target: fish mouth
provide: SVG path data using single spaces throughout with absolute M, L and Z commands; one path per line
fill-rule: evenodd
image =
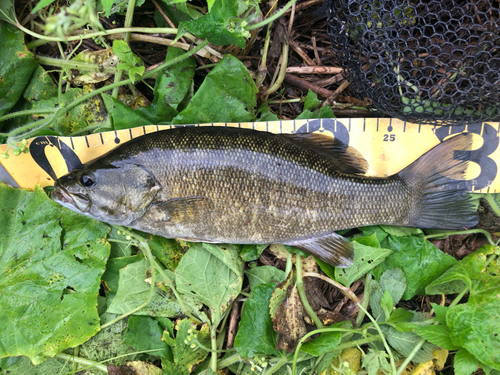
M 50 197 L 55 201 L 61 205 L 65 207 L 75 211 L 75 209 L 83 213 L 89 212 L 91 207 L 91 201 L 86 195 L 77 193 L 72 193 L 68 192 L 65 188 L 61 186 L 56 182 L 54 186 L 54 189 L 51 193 Z

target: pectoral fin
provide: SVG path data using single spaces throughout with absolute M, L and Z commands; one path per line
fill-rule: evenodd
M 334 266 L 343 268 L 352 267 L 354 255 L 352 244 L 345 238 L 335 233 L 331 233 L 326 236 L 285 243 L 310 253 L 314 256 Z
M 176 223 L 192 220 L 199 220 L 201 216 L 207 215 L 213 208 L 213 202 L 210 198 L 204 197 L 183 197 L 181 198 L 175 198 L 165 201 L 154 202 L 148 209 L 148 216 L 152 218 L 157 222 Z

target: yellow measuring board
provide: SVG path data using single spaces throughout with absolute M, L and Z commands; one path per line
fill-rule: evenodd
M 267 122 L 198 124 L 193 126 L 227 126 L 247 128 L 276 133 L 297 133 L 320 132 L 336 138 L 359 151 L 369 163 L 368 176 L 382 177 L 395 174 L 448 137 L 464 132 L 474 133 L 472 150 L 465 152 L 467 158 L 471 160 L 467 181 L 457 182 L 464 185 L 469 191 L 495 193 L 500 191 L 500 177 L 498 173 L 500 162 L 499 133 L 500 123 L 477 123 L 460 126 L 435 126 L 410 123 L 395 119 L 376 118 L 296 120 Z M 150 125 L 136 128 L 92 134 L 87 136 L 71 137 L 41 136 L 28 140 L 29 152 L 18 156 L 11 155 L 8 159 L 0 159 L 1 164 L 19 186 L 25 188 L 34 188 L 37 183 L 43 187 L 55 184 L 54 180 L 132 139 L 148 133 L 169 129 L 177 126 L 163 125 Z M 0 145 L 0 153 L 5 152 L 7 145 Z

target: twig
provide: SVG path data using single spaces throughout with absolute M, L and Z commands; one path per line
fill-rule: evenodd
M 286 71 L 287 73 L 310 74 L 336 74 L 343 73 L 343 69 L 338 67 L 322 66 L 309 66 L 305 67 L 288 67 Z
M 191 47 L 189 44 L 180 42 L 173 42 L 173 40 L 161 37 L 139 34 L 130 34 L 130 41 L 141 41 L 160 45 L 171 46 L 183 49 L 187 51 Z M 223 57 L 219 52 L 208 46 L 207 46 L 196 53 L 202 57 L 208 58 L 212 55 L 220 59 Z M 108 39 L 123 39 L 123 33 L 113 34 L 108 36 Z
M 286 69 L 288 61 L 288 44 L 286 43 L 282 43 L 282 56 L 280 68 L 278 76 L 276 80 L 273 85 L 266 90 L 262 92 L 259 93 L 260 95 L 265 96 L 269 95 L 273 93 L 278 90 L 286 76 Z
M 306 64 L 310 66 L 314 66 L 316 65 L 314 61 L 302 50 L 302 48 L 298 46 L 298 45 L 294 40 L 290 40 L 289 43 L 293 50 L 303 59 Z
M 328 106 L 334 103 L 334 102 L 340 94 L 340 93 L 344 91 L 344 90 L 349 84 L 350 83 L 346 80 L 344 80 L 338 88 L 323 102 L 322 107 Z
M 238 322 L 239 312 L 239 303 L 235 300 L 233 304 L 230 316 L 230 320 L 229 324 L 227 340 L 226 348 L 232 348 L 234 343 L 234 340 L 236 335 Z
M 324 0 L 310 0 L 301 3 L 296 6 L 296 11 L 303 10 L 301 9 L 306 9 L 309 7 L 318 3 L 323 3 Z M 290 12 L 292 10 L 287 10 L 285 14 Z
M 316 44 L 316 37 L 312 35 L 311 40 L 313 47 L 313 49 L 315 57 L 316 64 L 319 66 L 323 65 L 322 64 L 321 60 L 319 56 Z
M 291 74 L 287 73 L 285 75 L 284 81 L 290 84 L 298 87 L 304 90 L 310 90 L 322 97 L 326 98 L 332 94 L 333 92 L 318 86 L 310 82 L 306 81 Z M 274 73 L 274 67 L 268 67 L 268 70 L 272 73 Z
M 329 78 L 316 81 L 314 81 L 314 84 L 324 88 L 325 87 L 342 82 L 345 78 L 343 74 L 341 73 L 339 73 Z
M 356 295 L 348 288 L 342 285 L 326 276 L 313 272 L 304 272 L 303 275 L 305 277 L 316 277 L 321 279 L 329 283 L 339 289 L 341 293 L 353 301 L 357 303 L 359 303 L 360 302 Z

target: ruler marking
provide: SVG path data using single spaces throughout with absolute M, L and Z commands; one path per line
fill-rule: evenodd
M 483 136 L 484 128 L 484 121 L 481 126 L 480 136 L 482 137 Z
M 159 128 L 157 124 L 156 126 L 156 130 L 159 131 Z
M 115 131 L 115 137 L 114 142 L 117 144 L 121 143 L 120 142 L 120 140 L 118 136 L 117 131 Z
M 283 133 L 282 126 L 282 121 L 279 121 L 280 127 L 280 133 Z
M 69 137 L 71 142 L 71 146 L 74 151 L 75 148 L 73 142 L 73 137 Z
M 366 120 L 364 117 L 363 122 L 363 132 L 365 132 Z
M 488 194 L 490 190 L 490 186 L 488 186 L 487 192 Z
M 132 132 L 130 128 L 129 129 L 129 133 L 131 141 L 133 138 Z
M 421 130 L 421 123 L 419 123 L 418 132 L 419 134 Z
M 146 134 L 146 130 L 145 126 L 142 126 L 144 135 Z
M 380 131 L 379 130 L 379 118 L 377 118 L 376 132 Z
M 348 127 L 350 133 L 351 131 L 351 118 L 349 118 L 348 123 Z
M 99 133 L 102 146 L 104 143 L 102 133 Z
M 89 144 L 87 136 L 85 136 L 86 144 L 87 144 L 87 148 L 91 147 L 89 145 Z
M 268 125 L 268 121 L 266 121 L 266 129 L 267 133 L 269 130 Z

